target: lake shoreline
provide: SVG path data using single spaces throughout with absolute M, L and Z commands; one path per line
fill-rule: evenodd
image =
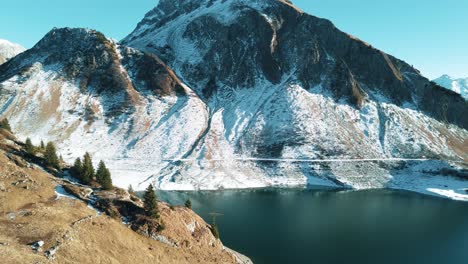
M 450 255 L 448 263 L 468 257 L 468 253 L 462 250 L 464 244 L 468 245 L 468 229 L 465 224 L 468 219 L 468 204 L 464 202 L 408 190 L 386 188 L 358 190 L 347 188 L 321 188 L 321 186 L 308 186 L 308 188 L 268 188 L 191 191 L 158 191 L 159 199 L 175 205 L 183 205 L 186 199 L 190 199 L 193 205 L 193 209 L 209 223 L 213 222 L 213 211 L 219 215 L 215 220 L 220 231 L 222 243 L 249 257 L 255 264 L 304 263 L 315 258 L 320 263 L 376 263 L 365 261 L 377 257 L 385 256 L 381 263 L 439 263 Z
M 463 190 L 466 194 L 452 195 L 448 192 L 447 195 L 439 194 L 433 191 L 411 188 L 395 188 L 391 187 L 385 188 L 379 188 L 357 189 L 349 187 L 339 187 L 322 185 L 284 186 L 269 186 L 265 187 L 245 188 L 231 188 L 212 190 L 157 190 L 162 192 L 185 193 L 211 193 L 234 192 L 244 192 L 267 191 L 271 190 L 272 191 L 300 191 L 315 190 L 319 191 L 348 192 L 356 192 L 382 190 L 395 191 L 399 191 L 418 194 L 422 195 L 455 201 L 468 202 L 468 180 L 466 188 Z M 443 191 L 441 188 L 437 190 Z M 463 198 L 461 200 L 459 196 Z M 142 192 L 136 192 L 139 193 L 144 193 Z

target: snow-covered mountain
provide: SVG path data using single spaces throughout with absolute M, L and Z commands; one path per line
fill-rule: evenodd
M 177 156 L 182 151 L 187 151 L 205 125 L 206 107 L 198 97 L 176 77 L 170 69 L 155 56 L 116 44 L 104 37 L 101 33 L 89 29 L 53 29 L 37 45 L 0 67 L 0 115 L 8 117 L 15 131 L 20 136 L 29 136 L 37 143 L 41 139 L 57 141 L 66 152 L 61 154 L 69 161 L 88 150 L 98 158 L 107 160 L 116 173 L 116 183 L 120 182 L 118 176 L 141 180 L 138 176 L 148 177 L 158 169 L 161 162 L 159 157 L 168 156 Z
M 448 75 L 444 75 L 434 80 L 433 81 L 439 85 L 457 93 L 462 95 L 462 97 L 468 100 L 468 78 L 453 78 Z
M 3 39 L 0 39 L 0 64 L 4 63 L 13 57 L 17 55 L 25 50 L 25 48 L 18 44 L 15 44 Z
M 34 47 L 0 67 L 0 114 L 9 118 L 15 130 L 24 137 L 31 136 L 36 143 L 41 139 L 56 140 L 67 153 L 60 153 L 69 161 L 89 150 L 98 159 L 105 159 L 112 170 L 115 184 L 124 187 L 131 183 L 141 189 L 153 181 L 161 189 L 209 189 L 316 184 L 362 188 L 394 187 L 427 190 L 459 186 L 459 181 L 419 177 L 424 171 L 449 167 L 446 161 L 422 161 L 402 162 L 401 158 L 441 159 L 467 162 L 468 115 L 468 105 L 462 98 L 432 83 L 407 64 L 335 28 L 331 22 L 303 13 L 288 1 L 274 0 L 160 0 L 157 7 L 148 13 L 135 30 L 119 44 L 111 42 L 97 32 L 80 29 L 54 29 Z

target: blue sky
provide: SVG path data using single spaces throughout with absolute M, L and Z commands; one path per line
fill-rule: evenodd
M 308 13 L 331 20 L 340 29 L 358 37 L 382 50 L 406 61 L 422 71 L 427 77 L 434 78 L 446 73 L 456 77 L 468 77 L 468 0 L 303 0 L 293 0 L 294 4 Z M 5 1 L 1 4 L 2 10 L 0 17 L 0 37 L 21 44 L 27 48 L 31 47 L 53 27 L 86 27 L 96 29 L 115 39 L 120 39 L 131 32 L 147 11 L 156 5 L 156 0 L 13 0 Z

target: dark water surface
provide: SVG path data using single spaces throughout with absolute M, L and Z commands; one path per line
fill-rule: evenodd
M 188 196 L 192 201 L 193 209 L 211 224 L 209 213 L 213 211 L 224 214 L 217 221 L 222 241 L 227 246 L 248 256 L 257 264 L 332 263 L 342 264 L 346 263 L 433 264 L 468 263 L 468 203 L 458 202 L 405 192 L 386 190 L 379 190 L 352 192 L 344 192 L 317 190 L 275 190 L 228 191 L 216 192 L 157 192 L 160 198 L 173 204 L 182 204 Z

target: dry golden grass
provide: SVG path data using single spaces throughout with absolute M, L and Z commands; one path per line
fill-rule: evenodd
M 144 236 L 140 235 L 118 221 L 103 215 L 97 215 L 96 211 L 87 207 L 83 201 L 66 198 L 56 199 L 55 188 L 58 181 L 51 175 L 25 161 L 23 168 L 13 161 L 13 156 L 0 148 L 0 259 L 2 264 L 17 263 L 236 263 L 234 256 L 223 248 L 222 244 L 217 240 L 213 240 L 207 224 L 198 216 L 190 210 L 180 207 L 172 209 L 164 203 L 160 204 L 162 218 L 166 225 L 166 229 L 161 233 L 168 239 L 177 243 L 179 247 L 173 247 Z M 36 252 L 28 244 L 43 240 L 45 243 L 41 250 Z M 54 248 L 58 249 L 53 259 L 47 259 L 45 252 Z M 194 233 L 186 226 L 191 224 L 195 226 Z M 0 142 L 6 144 L 4 138 L 0 136 Z M 21 158 L 16 155 L 15 159 Z

